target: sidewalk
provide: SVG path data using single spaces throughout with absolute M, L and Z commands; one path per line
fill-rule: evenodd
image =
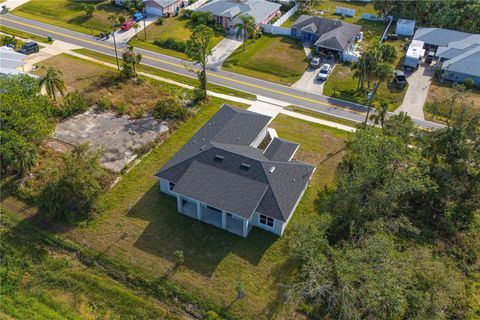
M 5 2 L 1 3 L 0 2 L 0 6 L 6 6 L 10 11 L 30 1 L 31 0 L 6 0 Z

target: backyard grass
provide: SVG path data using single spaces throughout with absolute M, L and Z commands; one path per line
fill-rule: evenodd
M 177 213 L 175 199 L 161 193 L 154 174 L 218 109 L 223 101 L 212 97 L 210 104 L 201 107 L 196 116 L 181 124 L 175 132 L 162 144 L 157 147 L 136 166 L 124 176 L 118 184 L 100 198 L 98 202 L 98 218 L 85 226 L 62 231 L 62 235 L 107 258 L 114 259 L 128 270 L 130 279 L 140 276 L 147 281 L 166 278 L 201 301 L 212 303 L 221 308 L 231 303 L 235 297 L 236 281 L 242 281 L 246 294 L 245 298 L 232 305 L 228 311 L 243 319 L 253 319 L 292 318 L 293 306 L 285 303 L 282 297 L 283 290 L 280 284 L 289 283 L 295 275 L 294 267 L 288 257 L 288 237 L 295 225 L 322 218 L 316 211 L 315 201 L 319 191 L 325 186 L 333 186 L 335 169 L 342 156 L 342 151 L 348 133 L 280 115 L 270 124 L 282 137 L 302 144 L 295 158 L 318 165 L 317 169 L 308 189 L 283 237 L 279 237 L 254 227 L 247 240 Z M 185 265 L 172 273 L 174 250 L 182 250 L 185 255 Z
M 198 80 L 195 78 L 185 76 L 177 74 L 167 71 L 144 65 L 139 66 L 139 71 L 162 77 L 195 87 L 198 86 Z M 251 94 L 226 87 L 209 83 L 208 86 L 208 90 L 223 94 L 241 98 L 251 100 L 256 100 L 256 95 Z M 115 57 L 94 51 L 87 49 L 74 49 L 73 51 L 83 55 L 97 59 L 106 62 L 113 64 L 117 64 L 116 63 Z
M 442 83 L 435 77 L 433 77 L 429 90 L 426 101 L 426 103 L 432 102 L 446 98 L 451 97 L 454 91 L 452 87 L 452 82 L 446 82 Z M 464 99 L 464 103 L 469 107 L 472 112 L 476 113 L 480 113 L 480 89 L 472 88 L 466 92 Z M 440 119 L 433 117 L 433 115 L 425 111 L 425 119 L 443 124 L 446 123 Z
M 58 26 L 64 28 L 83 33 L 94 35 L 100 32 L 105 32 L 111 30 L 111 23 L 107 18 L 112 15 L 119 16 L 123 15 L 128 17 L 128 12 L 121 7 L 116 5 L 110 1 L 105 0 L 91 1 L 57 0 L 31 0 L 13 11 L 13 14 L 27 18 Z M 82 3 L 89 3 L 96 6 L 95 10 L 92 17 L 88 17 L 82 9 Z
M 154 44 L 154 40 L 163 41 L 172 38 L 179 41 L 187 41 L 190 37 L 195 26 L 195 25 L 189 18 L 179 15 L 178 16 L 165 18 L 164 19 L 162 24 L 152 23 L 147 28 L 147 41 L 144 40 L 144 33 L 142 32 L 135 38 L 130 41 L 130 44 L 145 49 L 172 56 L 183 59 L 188 59 L 187 55 L 182 52 L 161 47 Z M 225 36 L 224 32 L 214 31 L 214 37 L 212 38 L 211 45 L 212 48 L 222 40 Z
M 33 40 L 39 42 L 48 43 L 48 39 L 44 37 L 40 36 L 30 33 L 26 32 L 0 25 L 0 32 L 3 33 L 15 36 L 20 38 Z
M 78 260 L 75 255 L 70 254 L 55 244 L 51 236 L 35 227 L 29 222 L 16 214 L 0 208 L 1 217 L 0 234 L 2 241 L 2 264 L 0 268 L 0 273 L 2 277 L 2 284 L 0 304 L 0 318 L 5 319 L 29 320 L 34 319 L 121 319 L 125 318 L 138 319 L 142 318 L 159 319 L 173 319 L 168 309 L 159 301 L 148 297 L 125 286 L 113 280 L 104 272 L 94 266 L 87 267 Z
M 222 68 L 226 70 L 265 80 L 286 85 L 291 85 L 301 78 L 308 65 L 308 61 L 300 41 L 284 36 L 276 36 L 264 35 L 255 41 L 249 41 L 244 52 L 242 46 L 235 51 L 225 62 Z

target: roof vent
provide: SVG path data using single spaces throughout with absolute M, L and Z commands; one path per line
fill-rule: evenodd
M 224 160 L 224 156 L 219 155 L 215 155 L 214 160 L 218 162 L 222 162 Z
M 240 140 L 240 137 L 236 137 L 237 140 Z
M 199 149 L 202 150 L 203 150 L 208 146 L 206 144 L 202 145 L 203 146 Z
M 240 169 L 245 171 L 249 170 L 250 166 L 249 164 L 243 163 L 242 163 L 240 167 Z
M 271 175 L 274 171 L 275 169 L 275 166 L 272 166 L 269 171 Z
M 295 182 L 295 179 L 293 177 L 292 182 Z

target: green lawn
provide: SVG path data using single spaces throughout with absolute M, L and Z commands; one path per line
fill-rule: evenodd
M 20 38 L 33 40 L 39 42 L 48 43 L 48 39 L 44 37 L 40 36 L 30 33 L 26 32 L 0 25 L 0 32 L 11 35 L 13 35 Z
M 176 211 L 176 200 L 160 192 L 154 173 L 216 112 L 223 101 L 213 98 L 210 104 L 202 107 L 197 115 L 185 122 L 162 144 L 156 148 L 128 173 L 123 178 L 115 187 L 99 199 L 98 218 L 83 228 L 75 228 L 65 233 L 66 236 L 127 266 L 136 266 L 144 279 L 156 279 L 169 274 L 169 281 L 179 286 L 202 301 L 212 303 L 220 308 L 229 304 L 235 297 L 235 283 L 239 278 L 245 287 L 246 297 L 232 306 L 228 311 L 244 319 L 270 319 L 281 313 L 287 319 L 292 313 L 291 306 L 283 301 L 281 283 L 287 283 L 294 277 L 292 264 L 288 261 L 288 239 L 290 231 L 297 224 L 318 218 L 315 202 L 319 190 L 325 186 L 332 186 L 334 179 L 334 171 L 342 155 L 340 151 L 348 134 L 344 132 L 280 115 L 271 124 L 282 137 L 302 144 L 296 158 L 318 165 L 311 184 L 299 206 L 284 236 L 280 238 L 267 232 L 254 228 L 247 239 L 242 238 L 206 224 L 180 215 Z M 173 265 L 173 254 L 174 250 L 184 250 L 186 265 L 173 274 L 169 273 Z M 122 234 L 128 234 L 126 238 L 119 240 Z
M 285 36 L 276 36 L 264 35 L 254 42 L 249 41 L 244 52 L 243 46 L 237 49 L 224 63 L 223 69 L 261 79 L 286 85 L 290 85 L 296 82 L 303 74 L 308 66 L 308 61 L 300 41 Z
M 139 69 L 140 71 L 154 75 L 166 78 L 182 83 L 193 86 L 198 86 L 198 81 L 197 79 L 181 75 L 166 71 L 156 68 L 144 65 L 141 65 Z M 234 89 L 213 84 L 208 84 L 208 89 L 215 92 L 232 96 L 250 100 L 256 100 L 256 96 L 245 92 L 238 91 Z M 113 64 L 117 64 L 116 63 L 115 57 L 111 56 L 87 49 L 75 49 L 72 50 L 83 55 L 90 57 Z
M 68 245 L 58 238 L 40 230 L 19 216 L 0 207 L 1 218 L 0 234 L 2 241 L 2 264 L 0 268 L 2 283 L 0 305 L 0 318 L 24 320 L 36 319 L 40 320 L 63 319 L 148 319 L 174 319 L 167 308 L 158 300 L 150 298 L 119 283 L 111 278 L 99 268 L 82 264 L 77 256 L 65 250 Z
M 187 59 L 187 56 L 182 52 L 160 47 L 152 43 L 156 40 L 167 40 L 169 37 L 181 41 L 187 41 L 190 37 L 195 24 L 189 19 L 179 14 L 178 16 L 165 18 L 161 25 L 153 23 L 147 27 L 147 41 L 144 40 L 144 33 L 142 32 L 134 39 L 129 42 L 138 47 L 183 59 Z M 211 46 L 212 48 L 225 37 L 224 32 L 215 31 L 215 36 L 213 37 Z
M 97 34 L 100 32 L 105 32 L 111 30 L 111 23 L 107 18 L 112 15 L 118 16 L 123 15 L 127 16 L 129 13 L 122 8 L 107 0 L 89 1 L 59 0 L 31 0 L 13 11 L 14 14 L 20 16 L 54 25 L 79 32 L 90 34 Z M 81 7 L 81 3 L 87 3 L 94 4 L 96 7 L 92 17 L 87 17 Z

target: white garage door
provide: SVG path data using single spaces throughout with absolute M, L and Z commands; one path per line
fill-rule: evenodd
M 163 16 L 163 10 L 159 8 L 151 7 L 145 7 L 147 15 L 152 15 Z

